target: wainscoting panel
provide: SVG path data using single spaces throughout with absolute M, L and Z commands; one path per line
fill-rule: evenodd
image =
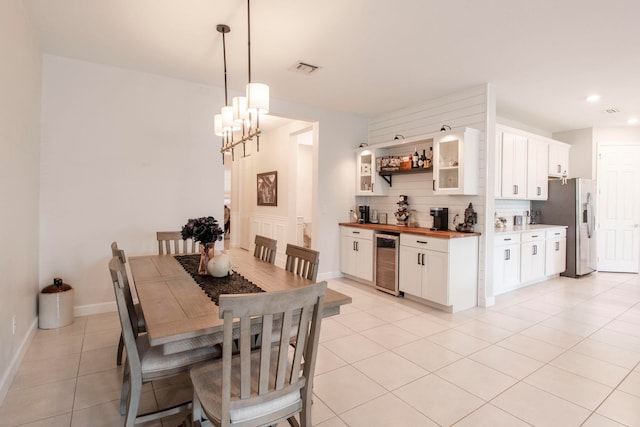
M 257 214 L 252 214 L 249 219 L 250 229 L 250 246 L 249 250 L 253 253 L 254 247 L 255 236 L 260 235 L 277 240 L 277 245 L 276 264 L 280 266 L 284 266 L 286 261 L 286 254 L 285 256 L 286 245 L 289 240 L 287 234 L 289 217 Z

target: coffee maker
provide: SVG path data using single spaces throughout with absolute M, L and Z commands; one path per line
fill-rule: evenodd
M 370 223 L 370 207 L 367 205 L 361 205 L 357 208 L 359 208 L 359 218 L 358 222 L 362 224 L 366 223 Z
M 433 218 L 433 225 L 431 229 L 432 231 L 436 231 L 440 230 L 444 231 L 448 230 L 448 208 L 430 208 L 430 214 Z

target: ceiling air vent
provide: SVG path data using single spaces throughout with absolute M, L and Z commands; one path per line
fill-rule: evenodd
M 621 112 L 620 111 L 619 109 L 614 107 L 611 107 L 606 109 L 603 111 L 609 114 L 613 114 Z
M 320 67 L 300 61 L 295 64 L 289 68 L 291 70 L 295 72 L 307 75 L 310 75 L 314 73 L 320 69 Z

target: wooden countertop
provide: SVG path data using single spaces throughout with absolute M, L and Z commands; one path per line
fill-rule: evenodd
M 366 224 L 354 223 L 339 223 L 340 226 L 345 226 L 385 232 L 400 233 L 406 233 L 439 238 L 447 239 L 462 238 L 474 236 L 479 236 L 482 234 L 476 232 L 470 233 L 466 233 L 454 231 L 433 231 L 428 228 L 399 226 L 390 224 L 374 224 L 370 223 Z

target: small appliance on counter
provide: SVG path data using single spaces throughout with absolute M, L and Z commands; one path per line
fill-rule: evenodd
M 397 211 L 393 214 L 396 218 L 398 226 L 407 226 L 409 220 L 410 212 L 408 208 L 409 204 L 408 203 L 408 196 L 404 195 L 400 195 L 397 203 L 398 207 Z
M 430 208 L 430 214 L 433 218 L 433 225 L 431 229 L 433 231 L 444 231 L 448 230 L 448 208 Z
M 370 222 L 373 224 L 378 224 L 379 222 L 378 211 L 374 209 L 371 215 Z
M 464 222 L 455 224 L 455 230 L 459 232 L 474 232 L 474 226 L 477 222 L 477 214 L 473 208 L 472 203 L 469 203 L 468 207 L 465 209 L 464 216 Z M 454 223 L 456 223 L 455 216 L 454 218 Z
M 367 205 L 360 205 L 359 208 L 359 218 L 358 222 L 362 224 L 370 223 L 370 207 Z

